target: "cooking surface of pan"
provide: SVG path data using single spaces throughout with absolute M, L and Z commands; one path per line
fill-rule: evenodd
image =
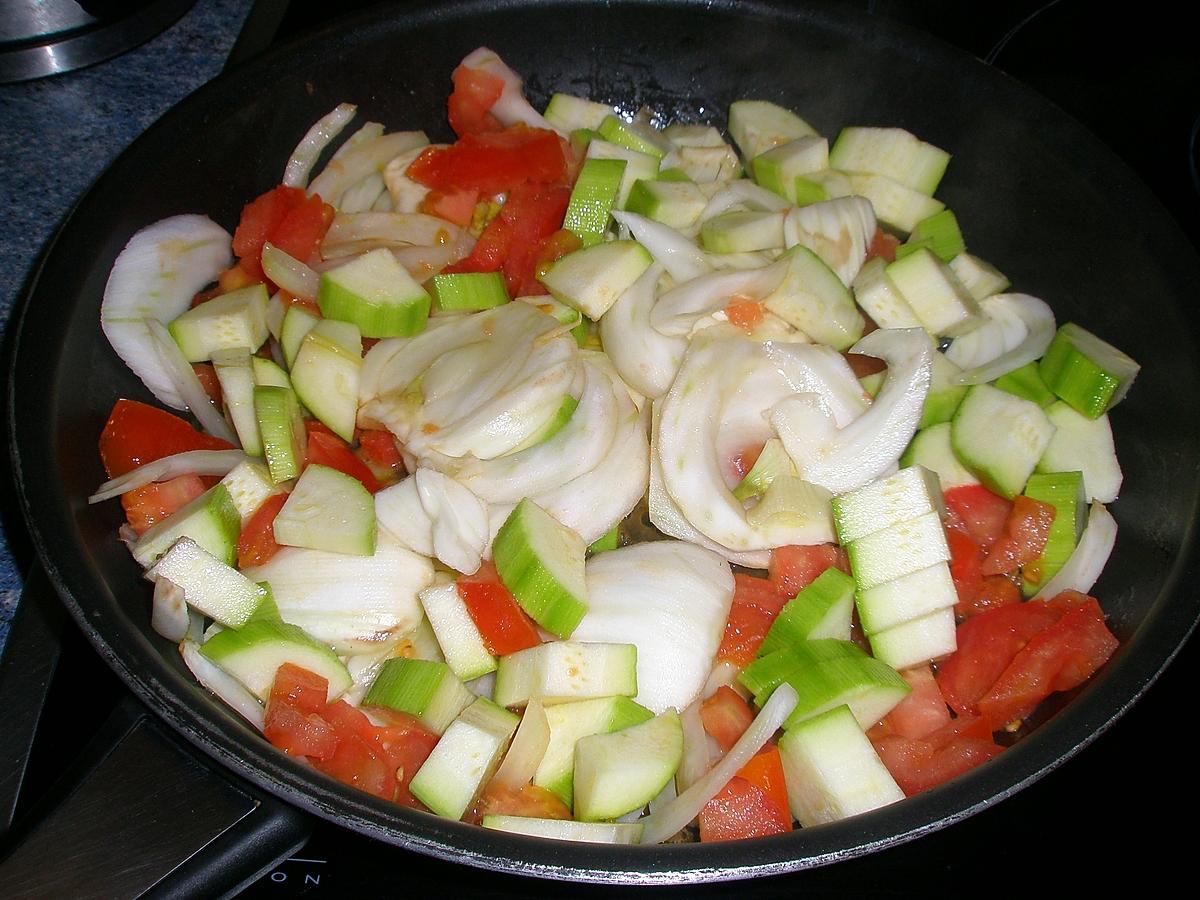
M 1077 751 L 1135 700 L 1179 647 L 1197 618 L 1200 596 L 1184 589 L 1195 575 L 1193 527 L 1200 484 L 1195 463 L 1200 454 L 1197 358 L 1184 308 L 1200 283 L 1196 255 L 1152 197 L 1109 151 L 1047 102 L 970 57 L 897 26 L 821 5 L 802 10 L 766 3 L 694 2 L 446 3 L 396 19 L 375 11 L 284 46 L 203 88 L 156 124 L 107 172 L 76 209 L 46 255 L 22 310 L 11 379 L 13 448 L 26 513 L 47 570 L 73 615 L 102 655 L 141 698 L 200 749 L 284 799 L 366 834 L 421 852 L 504 871 L 605 881 L 704 880 L 788 871 L 855 855 L 951 824 L 1017 790 Z M 115 534 L 121 514 L 116 503 L 89 508 L 85 498 L 103 479 L 95 442 L 115 398 L 151 399 L 108 347 L 99 329 L 99 302 L 111 263 L 134 231 L 169 214 L 202 211 L 231 229 L 243 203 L 277 183 L 288 155 L 309 124 L 341 101 L 358 103 L 361 116 L 397 130 L 424 128 L 433 140 L 450 137 L 443 120 L 450 73 L 462 56 L 481 43 L 492 47 L 523 76 L 535 106 L 559 90 L 616 103 L 630 113 L 645 104 L 665 119 L 723 124 L 728 103 L 742 97 L 768 98 L 796 110 L 824 134 L 833 135 L 844 124 L 897 125 L 955 154 L 938 196 L 959 214 L 972 251 L 998 265 L 1019 289 L 1047 300 L 1061 321 L 1075 320 L 1117 344 L 1144 366 L 1132 393 L 1111 415 L 1126 488 L 1111 509 L 1121 526 L 1115 554 L 1095 589 L 1123 646 L 1094 681 L 999 759 L 953 784 L 859 818 L 747 844 L 611 848 L 532 841 L 395 808 L 333 782 L 272 750 L 243 721 L 196 685 L 171 645 L 149 630 L 148 587 Z

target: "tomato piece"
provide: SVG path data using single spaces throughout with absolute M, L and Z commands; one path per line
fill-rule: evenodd
M 755 754 L 736 774 L 757 786 L 779 811 L 781 820 L 786 823 L 786 830 L 793 830 L 784 771 L 781 756 L 777 746 L 773 744 L 769 744 Z
M 220 273 L 218 277 L 218 293 L 225 293 L 266 280 L 261 265 L 260 256 L 242 258 L 236 264 Z
M 834 544 L 818 544 L 814 545 L 791 545 L 777 548 L 772 552 L 768 569 L 770 580 L 775 585 L 776 591 L 790 599 L 810 584 L 828 568 L 835 567 L 850 575 L 848 558 L 844 549 Z
M 153 483 L 125 492 L 120 499 L 130 525 L 139 536 L 143 534 L 152 526 L 165 519 L 202 494 L 206 489 L 204 482 L 198 475 L 183 475 L 167 481 Z
M 334 728 L 321 715 L 327 704 L 328 682 L 324 677 L 290 663 L 285 663 L 277 670 L 265 711 L 264 734 L 273 745 L 287 753 L 325 759 L 331 757 L 336 749 L 338 739 Z
M 761 455 L 764 445 L 759 444 L 739 448 L 728 461 L 729 472 L 740 482 L 750 471 Z
M 978 614 L 987 610 L 1009 605 L 1020 603 L 1022 599 L 1020 589 L 1014 581 L 1003 575 L 988 575 L 983 578 L 981 585 L 968 609 L 961 613 L 965 617 Z M 956 613 L 960 608 L 956 606 Z
M 717 659 L 730 661 L 740 667 L 746 665 L 753 660 L 771 625 L 788 599 L 777 592 L 771 581 L 741 573 L 734 573 L 735 592 L 722 641 L 717 653 Z
M 386 429 L 357 429 L 356 434 L 356 439 L 368 461 L 382 468 L 391 469 L 396 469 L 404 466 L 401 454 L 394 435 Z
M 714 738 L 723 751 L 728 752 L 736 742 L 749 727 L 755 716 L 754 712 L 743 698 L 728 685 L 721 685 L 713 695 L 702 701 L 700 711 L 701 721 L 706 732 Z
M 574 233 L 566 229 L 559 228 L 541 241 L 535 256 L 534 277 L 540 280 L 552 263 L 566 255 L 582 248 L 582 240 Z
M 409 787 L 412 778 L 424 763 L 439 740 L 438 735 L 423 726 L 415 717 L 398 711 L 376 709 L 376 716 L 385 720 L 387 724 L 371 728 L 368 740 L 388 763 L 395 781 L 394 801 L 413 808 L 425 809 L 424 805 L 411 794 Z
M 541 642 L 536 626 L 520 606 L 513 595 L 501 582 L 493 563 L 485 561 L 474 575 L 460 577 L 457 582 L 457 590 L 491 654 L 501 656 L 534 646 Z
M 995 723 L 1011 723 L 1028 717 L 1042 700 L 1054 692 L 1075 687 L 1087 680 L 1116 650 L 1118 643 L 1106 626 L 1098 603 L 1094 599 L 1089 603 L 1078 604 L 1030 639 L 977 704 L 979 711 Z M 1025 605 L 1045 605 L 1036 600 Z
M 513 296 L 545 293 L 535 279 L 541 245 L 560 229 L 570 196 L 570 189 L 562 185 L 522 184 L 511 191 L 499 213 L 485 228 L 471 253 L 463 259 L 445 268 L 444 273 L 503 271 L 508 291 Z
M 291 705 L 306 713 L 323 711 L 327 705 L 328 689 L 328 680 L 322 676 L 292 663 L 284 663 L 277 669 L 267 704 L 276 703 Z
M 571 810 L 552 792 L 530 782 L 517 789 L 504 786 L 493 781 L 488 784 L 467 820 L 477 823 L 487 815 L 509 815 L 564 820 L 572 819 Z
M 864 378 L 884 371 L 888 368 L 885 360 L 863 354 L 844 352 L 843 356 L 847 362 L 856 378 Z
M 194 363 L 192 368 L 204 392 L 210 401 L 219 408 L 221 405 L 223 396 L 220 384 L 215 371 L 215 367 L 210 363 Z
M 879 256 L 889 263 L 895 260 L 896 251 L 901 242 L 898 238 L 877 227 L 871 243 L 868 249 L 866 260 L 869 260 Z
M 235 255 L 241 258 L 259 258 L 263 246 L 293 208 L 303 201 L 306 193 L 300 188 L 280 185 L 266 192 L 245 205 L 233 237 L 232 249 Z
M 949 526 L 963 531 L 987 552 L 1003 535 L 1012 506 L 1011 502 L 980 485 L 962 485 L 943 492 L 949 516 Z
M 765 310 L 762 303 L 744 298 L 734 296 L 733 301 L 724 311 L 729 323 L 748 333 L 761 324 L 765 317 Z
M 448 102 L 448 118 L 451 126 L 457 135 L 502 130 L 503 126 L 489 111 L 501 95 L 504 85 L 503 79 L 491 73 L 459 65 L 452 74 L 453 89 Z
M 268 234 L 268 241 L 276 247 L 301 262 L 306 262 L 313 256 L 333 219 L 334 209 L 316 194 L 303 198 L 289 209 L 283 218 Z
M 537 280 L 537 270 L 542 261 L 543 244 L 560 230 L 570 199 L 571 189 L 564 185 L 535 185 L 531 184 L 512 190 L 498 218 L 508 222 L 509 232 L 508 250 L 502 267 L 510 297 L 546 293 Z
M 408 177 L 430 188 L 443 190 L 472 189 L 488 196 L 510 191 L 527 182 L 547 184 L 566 181 L 568 172 L 567 161 L 560 138 L 555 132 L 517 124 L 499 131 L 463 135 L 458 141 L 448 147 L 431 147 L 422 152 L 405 170 Z
M 888 734 L 897 734 L 906 738 L 923 739 L 943 728 L 951 722 L 950 711 L 929 665 L 900 672 L 912 689 L 869 733 L 872 739 Z
M 385 757 L 373 748 L 370 742 L 356 733 L 339 733 L 336 749 L 328 758 L 312 760 L 314 767 L 344 783 L 383 799 L 393 800 L 396 794 L 396 781 L 394 772 Z
M 307 440 L 306 463 L 328 466 L 359 480 L 369 492 L 375 493 L 382 487 L 370 469 L 353 451 L 348 444 L 322 424 L 316 420 L 306 420 Z
M 981 570 L 984 575 L 996 575 L 1014 573 L 1023 566 L 1035 562 L 1043 553 L 1056 512 L 1052 505 L 1019 494 L 1014 501 L 1005 525 L 1004 535 L 998 540 L 982 563 Z
M 699 817 L 700 841 L 705 842 L 735 840 L 759 837 L 789 832 L 792 827 L 790 815 L 781 812 L 771 798 L 759 787 L 739 775 L 735 775 L 701 810 Z
M 982 548 L 965 533 L 954 528 L 947 528 L 945 532 L 950 556 L 949 567 L 958 598 L 955 612 L 961 616 L 967 615 L 982 585 L 983 579 L 981 569 L 983 557 Z
M 302 188 L 280 185 L 259 196 L 244 207 L 233 240 L 233 251 L 240 259 L 235 269 L 241 269 L 247 284 L 263 280 L 261 257 L 263 245 L 268 242 L 304 263 L 311 257 L 333 218 L 334 210 L 317 195 L 308 196 Z M 223 276 L 219 283 L 225 291 L 235 287 L 232 275 L 228 282 Z
M 875 740 L 874 745 L 877 753 L 906 796 L 911 796 L 933 788 L 954 778 L 997 756 L 1003 750 L 989 737 L 961 737 L 939 744 L 934 741 L 909 738 L 894 734 Z
M 320 760 L 332 759 L 337 749 L 340 740 L 335 730 L 318 712 L 305 713 L 297 707 L 289 704 L 268 703 L 264 719 L 264 735 L 273 746 L 291 755 L 304 756 Z
M 233 445 L 221 439 L 199 432 L 184 420 L 161 409 L 137 401 L 122 399 L 116 402 L 100 437 L 99 449 L 102 462 L 110 478 L 115 478 L 154 460 L 192 450 L 214 450 L 233 449 Z
M 423 198 L 418 207 L 419 212 L 439 217 L 463 227 L 470 225 L 479 199 L 479 191 L 472 189 L 432 190 Z
M 270 560 L 282 547 L 275 540 L 273 529 L 274 520 L 290 495 L 283 492 L 269 496 L 250 517 L 243 526 L 237 542 L 237 558 L 239 569 L 261 565 Z
M 1061 614 L 1043 603 L 1033 601 L 992 609 L 969 618 L 957 627 L 957 650 L 938 665 L 937 682 L 947 702 L 959 714 L 978 714 L 977 704 L 989 691 L 1025 645 L 1043 629 L 1057 620 Z

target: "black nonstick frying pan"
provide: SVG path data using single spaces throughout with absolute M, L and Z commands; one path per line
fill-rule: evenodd
M 1111 153 L 1046 101 L 966 55 L 884 21 L 861 18 L 842 8 L 749 2 L 563 2 L 440 3 L 400 17 L 383 8 L 280 48 L 203 88 L 157 123 L 105 174 L 78 206 L 44 258 L 20 313 L 10 383 L 12 447 L 25 511 L 47 572 L 81 629 L 134 692 L 192 744 L 241 776 L 290 803 L 372 837 L 447 859 L 510 872 L 609 882 L 712 880 L 784 872 L 859 855 L 954 823 L 1028 785 L 1092 740 L 1145 690 L 1186 638 L 1200 613 L 1193 529 L 1200 486 L 1200 412 L 1197 355 L 1187 308 L 1200 284 L 1197 256 L 1153 198 Z M 648 104 L 667 118 L 720 123 L 732 99 L 767 98 L 795 109 L 826 135 L 846 124 L 895 124 L 955 153 L 939 196 L 960 215 L 971 250 L 1001 267 L 1019 289 L 1047 299 L 1062 321 L 1073 319 L 1113 341 L 1144 365 L 1134 390 L 1111 416 L 1127 485 L 1112 510 L 1121 527 L 1115 554 L 1095 589 L 1123 646 L 1099 676 L 997 760 L 937 790 L 852 820 L 747 843 L 616 848 L 544 842 L 485 831 L 384 804 L 334 782 L 275 752 L 238 717 L 196 685 L 175 650 L 149 629 L 148 587 L 117 537 L 118 505 L 87 506 L 85 498 L 103 479 L 95 441 L 116 397 L 151 398 L 110 350 L 99 329 L 99 302 L 110 265 L 133 231 L 179 212 L 204 212 L 231 228 L 243 202 L 277 183 L 290 151 L 311 122 L 341 101 L 356 102 L 363 117 L 448 138 L 443 119 L 450 72 L 463 55 L 480 44 L 492 46 L 521 74 L 536 105 L 557 89 L 617 103 L 629 111 Z

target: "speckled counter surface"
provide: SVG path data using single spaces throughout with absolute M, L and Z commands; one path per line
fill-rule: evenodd
M 5 171 L 0 186 L 0 333 L 7 329 L 13 309 L 38 254 L 80 196 L 117 155 L 165 111 L 220 72 L 252 4 L 252 0 L 200 0 L 170 28 L 147 43 L 123 55 L 84 70 L 35 81 L 0 86 L 0 163 Z M 0 494 L 4 517 L 0 526 L 0 653 L 5 645 L 10 621 L 21 592 L 23 570 L 29 563 L 19 510 L 8 486 Z

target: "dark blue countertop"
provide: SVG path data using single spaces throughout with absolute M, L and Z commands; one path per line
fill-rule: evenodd
M 252 4 L 252 0 L 198 0 L 192 8 L 169 29 L 130 52 L 87 69 L 24 83 L 0 85 L 0 155 L 5 175 L 0 181 L 0 207 L 6 221 L 0 232 L 0 335 L 8 326 L 11 313 L 38 254 L 71 208 L 109 163 L 164 112 L 220 72 Z M 0 653 L 21 591 L 24 560 L 14 560 L 13 549 L 24 542 L 19 534 L 7 535 L 0 524 Z M 3 523 L 14 531 L 22 526 L 15 502 L 6 498 Z

